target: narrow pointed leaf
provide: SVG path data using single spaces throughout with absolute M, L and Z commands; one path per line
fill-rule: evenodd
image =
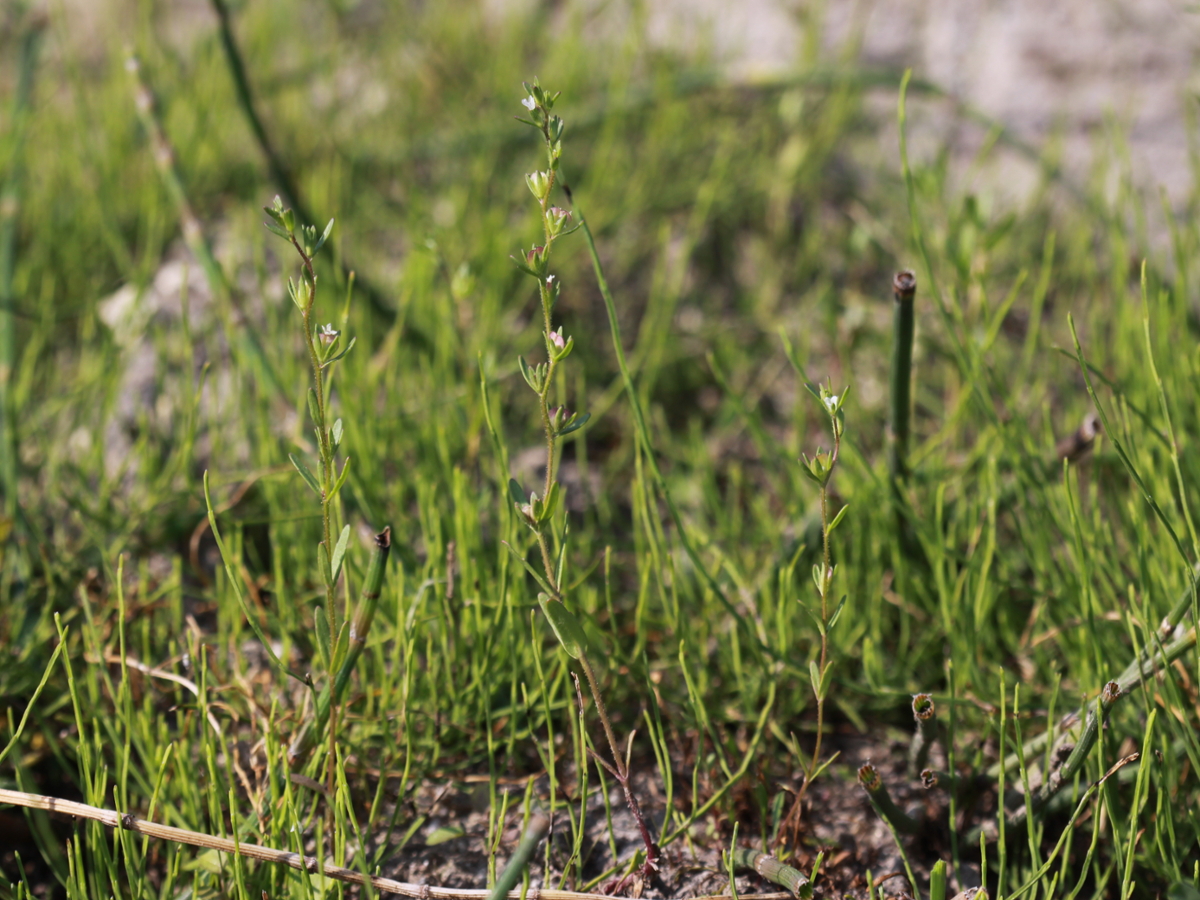
M 318 647 L 322 660 L 322 664 L 327 672 L 331 669 L 331 637 L 326 614 L 322 607 L 318 606 L 315 611 L 315 629 Z
M 330 566 L 330 559 L 328 549 L 323 541 L 318 546 L 319 565 L 324 583 L 328 591 L 332 591 L 333 587 L 332 572 Z
M 514 255 L 510 255 L 510 258 L 517 267 L 522 271 L 536 278 L 541 278 L 535 270 L 534 270 L 521 259 Z
M 503 540 L 502 543 L 509 551 L 522 565 L 526 570 L 547 593 L 553 593 L 553 590 L 542 575 L 514 548 Z
M 519 483 L 514 479 L 510 478 L 508 485 L 510 499 L 519 506 L 526 503 L 527 499 Z
M 330 496 L 336 496 L 343 486 L 348 476 L 351 458 L 347 457 L 343 463 L 342 470 L 336 480 Z
M 830 618 L 827 627 L 830 631 L 834 627 L 841 615 L 845 606 L 847 598 L 847 595 L 843 595 L 838 604 L 833 614 Z
M 309 388 L 307 395 L 308 406 L 312 422 L 319 427 L 321 423 L 320 409 L 317 402 L 317 396 L 313 388 Z
M 331 666 L 331 671 L 339 671 L 347 656 L 349 641 L 350 621 L 344 621 L 339 631 L 337 642 L 334 648 Z
M 295 454 L 289 454 L 289 458 L 293 465 L 306 483 L 313 491 L 319 495 L 321 491 L 320 485 L 313 474 L 303 462 L 297 458 Z
M 335 355 L 327 359 L 321 364 L 321 368 L 323 369 L 345 357 L 352 349 L 356 342 L 356 337 L 351 337 L 346 347 Z
M 584 427 L 591 417 L 591 413 L 582 413 L 576 418 L 557 432 L 557 436 L 562 437 L 572 433 Z
M 848 511 L 849 507 L 849 503 L 841 508 L 829 525 L 827 529 L 827 533 L 832 533 L 833 531 L 842 520 Z
M 331 218 L 327 224 L 323 232 L 316 245 L 316 249 L 319 250 L 327 240 L 331 233 L 334 225 L 334 219 Z
M 333 553 L 332 562 L 332 579 L 336 583 L 338 579 L 348 545 L 350 533 L 350 525 L 346 524 L 343 528 L 337 542 Z

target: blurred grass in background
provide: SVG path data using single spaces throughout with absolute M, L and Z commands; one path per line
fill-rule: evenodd
M 1198 463 L 1194 195 L 1179 215 L 1133 190 L 1117 138 L 1086 185 L 1067 186 L 1048 157 L 1043 185 L 1016 209 L 1001 208 L 942 152 L 913 160 L 911 216 L 892 123 L 867 113 L 868 101 L 894 98 L 901 73 L 862 72 L 810 44 L 788 77 L 733 84 L 703 59 L 645 43 L 639 6 L 542 5 L 513 16 L 455 0 L 439 4 L 245 3 L 233 19 L 266 127 L 311 209 L 338 222 L 320 277 L 330 321 L 341 312 L 344 263 L 378 290 L 380 310 L 355 297 L 347 330 L 359 338 L 333 386 L 353 465 L 342 515 L 358 536 L 391 524 L 395 549 L 387 589 L 340 733 L 344 790 L 325 807 L 321 795 L 234 768 L 260 739 L 276 760 L 297 723 L 303 691 L 265 666 L 212 550 L 199 479 L 204 468 L 262 626 L 302 671 L 311 659 L 319 525 L 286 457 L 307 447 L 305 372 L 277 253 L 259 210 L 278 192 L 240 109 L 215 23 L 204 5 L 129 4 L 136 16 L 94 16 L 84 34 L 65 5 L 50 6 L 23 131 L 4 129 L 0 176 L 20 179 L 12 274 L 13 359 L 3 409 L 17 453 L 0 575 L 0 697 L 17 722 L 55 646 L 58 615 L 76 683 L 56 668 L 0 783 L 145 813 L 168 823 L 288 848 L 288 827 L 331 829 L 340 847 L 419 824 L 408 798 L 425 779 L 488 772 L 495 805 L 499 777 L 537 772 L 557 753 L 562 773 L 583 759 L 566 656 L 536 613 L 535 588 L 499 542 L 530 550 L 506 496 L 508 475 L 533 484 L 540 434 L 515 363 L 539 333 L 537 301 L 508 258 L 538 235 L 521 175 L 538 163 L 537 141 L 513 119 L 530 76 L 563 93 L 568 180 L 596 233 L 661 465 L 703 560 L 743 619 L 737 623 L 684 556 L 640 455 L 583 241 L 568 239 L 555 259 L 565 289 L 556 316 L 578 343 L 564 395 L 594 416 L 563 452 L 573 541 L 565 581 L 607 658 L 608 706 L 624 732 L 661 720 L 678 804 L 663 829 L 685 821 L 723 767 L 736 767 L 769 696 L 774 698 L 742 803 L 722 802 L 711 835 L 770 836 L 779 823 L 774 797 L 799 765 L 786 740 L 814 719 L 807 674 L 818 636 L 801 603 L 819 542 L 814 493 L 795 460 L 815 448 L 821 428 L 782 348 L 785 334 L 810 380 L 854 385 L 836 493 L 851 509 L 833 541 L 847 603 L 834 643 L 838 665 L 832 717 L 841 729 L 908 727 L 909 694 L 924 689 L 955 710 L 959 762 L 986 769 L 1017 684 L 1024 737 L 1101 689 L 1152 636 L 1200 557 L 1186 521 Z M 1116 710 L 1086 777 L 1099 777 L 1159 706 L 1146 807 L 1131 811 L 1132 785 L 1105 787 L 1102 851 L 1064 863 L 1063 881 L 1103 896 L 1131 863 L 1144 897 L 1194 876 L 1198 659 L 1192 655 Z M 71 895 L 179 896 L 180 887 L 307 897 L 325 886 L 268 869 L 190 868 L 191 849 L 150 847 L 82 827 L 69 859 L 43 819 L 33 819 L 42 858 Z M 913 472 L 908 489 L 920 554 L 896 534 L 883 453 L 893 270 L 908 265 L 919 274 Z M 127 46 L 139 56 L 188 197 L 234 291 L 224 300 L 185 248 L 177 206 L 160 179 L 124 64 Z M 1107 414 L 1145 485 L 1181 538 L 1178 549 L 1103 436 L 1094 455 L 1064 471 L 1054 448 L 1092 409 L 1065 325 L 1072 312 Z M 8 7 L 0 44 L 6 109 L 13 104 L 25 19 Z M 910 95 L 909 135 L 950 102 L 919 82 Z M 200 694 L 120 665 L 122 655 L 191 678 Z M 1007 885 L 1022 884 L 1037 859 L 1010 858 Z M 378 839 L 351 865 L 373 867 L 389 854 Z M 368 553 L 356 536 L 347 565 L 360 581 Z M 500 444 L 488 434 L 480 380 L 486 381 Z M 1169 409 L 1180 454 L 1173 466 L 1164 411 Z M 1008 138 L 979 124 L 989 154 Z M 1146 301 L 1137 288 L 1141 258 L 1149 259 Z M 238 332 L 254 334 L 263 359 L 252 358 Z M 634 755 L 653 771 L 644 731 Z

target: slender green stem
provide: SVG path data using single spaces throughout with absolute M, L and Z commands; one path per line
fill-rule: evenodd
M 320 737 L 321 731 L 333 708 L 340 704 L 351 676 L 365 645 L 381 595 L 391 543 L 390 527 L 385 527 L 375 538 L 375 550 L 363 587 L 360 603 L 350 627 L 347 654 L 332 682 L 327 684 L 318 697 L 313 715 L 306 721 L 288 751 L 289 762 L 295 767 L 302 765 Z
M 316 412 L 315 428 L 321 465 L 321 481 L 322 539 L 326 552 L 324 564 L 328 567 L 331 563 L 333 549 L 332 536 L 331 509 L 334 502 L 333 489 L 335 468 L 325 406 L 325 386 L 324 373 L 314 334 L 313 314 L 315 302 L 317 278 L 312 258 L 293 234 L 291 242 L 301 257 L 308 278 L 302 280 L 306 292 L 305 307 L 302 314 L 305 339 L 312 373 Z M 335 588 L 331 570 L 322 573 L 326 588 L 326 613 L 331 634 L 335 634 L 334 595 Z
M 1044 809 L 1049 800 L 1065 787 L 1073 782 L 1096 743 L 1101 730 L 1111 708 L 1124 693 L 1116 681 L 1112 681 L 1105 685 L 1093 709 L 1089 710 L 1082 734 L 1066 761 L 1060 767 L 1049 774 L 1027 803 L 1008 817 L 1007 826 L 1011 828 L 1024 824 L 1029 815 L 1035 815 Z
M 1165 645 L 1156 640 L 1143 646 L 1134 659 L 1114 680 L 1123 694 L 1132 691 L 1145 680 L 1198 644 L 1196 630 L 1194 626 Z M 1187 611 L 1193 597 L 1194 581 L 1181 594 L 1164 621 L 1165 629 L 1174 630 Z M 1060 725 L 1035 736 L 1025 743 L 1022 750 L 1024 755 L 1030 756 L 1042 750 L 1062 733 Z M 1086 704 L 1073 713 L 1062 718 L 1061 723 L 1074 723 L 1085 717 L 1090 707 Z M 988 777 L 995 778 L 1000 774 L 1000 762 L 987 769 Z M 1018 758 L 1015 753 L 1003 760 L 1004 767 L 1015 767 Z
M 543 337 L 548 359 L 544 377 L 537 392 L 539 409 L 545 434 L 546 456 L 543 501 L 548 501 L 555 486 L 555 461 L 558 436 L 549 403 L 549 396 L 560 359 L 553 336 L 553 303 L 556 295 L 545 267 L 553 245 L 561 234 L 561 218 L 554 228 L 550 219 L 558 212 L 551 207 L 550 197 L 557 178 L 559 149 L 551 129 L 551 118 L 548 107 L 540 110 L 540 129 L 547 149 L 548 171 L 537 175 L 530 185 L 541 183 L 540 191 L 535 191 L 543 225 L 544 245 L 534 251 L 540 255 L 539 294 L 543 316 Z M 649 874 L 657 870 L 660 850 L 652 837 L 630 783 L 629 770 L 616 738 L 593 667 L 585 651 L 581 647 L 574 654 L 583 670 L 612 755 L 613 765 L 602 762 L 621 784 L 627 804 L 636 822 L 646 848 L 646 860 L 642 873 Z M 562 602 L 562 586 L 551 555 L 547 523 L 538 523 L 534 527 L 543 562 L 547 582 L 556 595 L 549 602 Z
M 884 821 L 893 829 L 898 832 L 911 835 L 919 831 L 919 823 L 897 807 L 891 797 L 886 787 L 874 766 L 868 763 L 859 769 L 858 774 L 859 783 L 866 791 L 873 807 Z
M 827 625 L 829 617 L 827 596 L 828 592 L 828 575 L 831 571 L 831 558 L 828 507 L 828 489 L 822 486 L 820 494 L 823 544 L 823 579 L 827 586 L 821 593 L 821 620 L 823 625 Z M 817 728 L 812 757 L 806 774 L 805 781 L 798 793 L 795 805 L 798 810 L 805 791 L 819 765 L 823 736 L 824 691 L 817 691 Z M 820 634 L 820 654 L 818 670 L 823 682 L 828 656 L 828 635 L 826 627 L 822 627 Z M 839 439 L 835 432 L 835 447 L 832 458 L 835 462 Z
M 913 696 L 912 706 L 916 727 L 910 744 L 909 755 L 909 777 L 917 777 L 925 770 L 930 750 L 937 737 L 936 709 L 931 694 L 920 693 Z
M 488 900 L 504 900 L 521 879 L 526 867 L 538 846 L 549 830 L 550 824 L 549 818 L 540 813 L 533 813 L 521 842 L 491 891 Z
M 912 360 L 914 329 L 914 300 L 916 281 L 914 273 L 908 270 L 897 273 L 893 281 L 894 308 L 890 392 L 890 419 L 887 437 L 889 474 L 895 491 L 899 483 L 907 476 L 907 459 L 910 435 Z

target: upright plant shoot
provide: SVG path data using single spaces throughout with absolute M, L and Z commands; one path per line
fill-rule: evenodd
M 840 618 L 846 599 L 844 594 L 831 611 L 831 600 L 837 567 L 832 561 L 830 536 L 850 508 L 844 505 L 831 519 L 829 485 L 838 463 L 845 424 L 843 407 L 849 392 L 849 387 L 836 394 L 828 385 L 806 385 L 807 389 L 819 403 L 829 422 L 833 441 L 831 450 L 818 449 L 812 457 L 802 454 L 802 472 L 819 489 L 822 530 L 822 560 L 812 566 L 812 579 L 820 603 L 816 609 L 805 606 L 817 627 L 820 638 L 819 660 L 809 661 L 810 681 L 817 707 L 817 731 L 811 758 L 802 764 L 804 780 L 788 815 L 788 829 L 794 836 L 798 829 L 803 797 L 809 785 L 832 760 L 821 762 L 825 702 L 827 698 L 834 664 L 830 657 L 829 634 Z
M 334 715 L 364 645 L 382 588 L 391 539 L 388 527 L 375 536 L 375 546 L 358 609 L 352 622 L 345 615 L 339 629 L 335 612 L 335 588 L 341 573 L 349 541 L 350 525 L 342 527 L 335 545 L 332 538 L 337 499 L 349 473 L 350 457 L 343 458 L 339 470 L 337 454 L 345 433 L 341 418 L 330 421 L 331 368 L 354 347 L 354 338 L 342 345 L 342 333 L 330 323 L 318 326 L 315 308 L 317 281 L 314 260 L 333 230 L 332 218 L 319 235 L 315 226 L 297 225 L 294 212 L 276 196 L 273 206 L 263 208 L 270 218 L 265 227 L 291 244 L 301 259 L 299 283 L 288 279 L 288 294 L 301 314 L 303 338 L 313 381 L 307 392 L 308 409 L 314 430 L 318 460 L 315 473 L 295 452 L 288 457 L 307 486 L 318 496 L 321 510 L 322 539 L 318 547 L 318 564 L 325 591 L 325 608 L 316 612 L 317 643 L 328 679 L 316 700 L 314 712 L 302 726 L 289 749 L 289 760 L 295 766 L 302 766 L 315 745 L 327 720 Z
M 659 850 L 649 831 L 631 787 L 627 753 L 622 752 L 604 704 L 596 674 L 588 656 L 587 638 L 579 622 L 564 603 L 563 576 L 567 533 L 564 525 L 556 560 L 553 546 L 555 513 L 561 505 L 562 489 L 556 478 L 556 462 L 559 440 L 585 426 L 590 414 L 568 411 L 563 405 L 552 409 L 550 396 L 558 369 L 574 349 L 574 339 L 553 325 L 553 310 L 561 292 L 561 284 L 548 268 L 554 243 L 575 229 L 570 224 L 572 213 L 553 204 L 552 193 L 559 180 L 564 123 L 552 110 L 559 95 L 546 93 L 536 81 L 523 84 L 528 95 L 521 101 L 528 115 L 519 119 L 541 132 L 546 151 L 547 168 L 526 175 L 526 183 L 538 204 L 544 241 L 513 258 L 519 268 L 537 281 L 542 317 L 546 362 L 531 365 L 522 357 L 518 357 L 519 370 L 536 397 L 546 445 L 545 476 L 540 495 L 536 490 L 526 495 L 516 480 L 509 480 L 510 496 L 522 521 L 534 534 L 542 560 L 542 574 L 521 559 L 543 589 L 537 600 L 565 651 L 577 661 L 585 677 L 611 753 L 612 763 L 597 755 L 593 756 L 619 783 L 646 847 L 645 876 L 657 870 Z

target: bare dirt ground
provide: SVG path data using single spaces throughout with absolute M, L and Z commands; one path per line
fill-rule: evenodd
M 854 774 L 867 761 L 875 765 L 897 805 L 922 825 L 918 833 L 903 840 L 918 880 L 926 881 L 930 865 L 950 853 L 946 824 L 947 794 L 939 788 L 928 790 L 905 776 L 906 742 L 846 734 L 837 735 L 838 762 L 809 789 L 799 849 L 790 861 L 808 874 L 820 853 L 825 854 L 815 886 L 818 897 L 866 897 L 868 870 L 889 896 L 911 896 L 902 861 L 892 834 L 872 809 Z M 408 817 L 426 815 L 425 826 L 384 865 L 384 875 L 409 883 L 477 888 L 487 882 L 487 786 L 479 783 L 447 782 L 425 784 L 412 802 Z M 548 879 L 540 849 L 531 868 L 531 886 L 601 891 L 604 884 L 588 889 L 584 882 L 631 858 L 644 844 L 617 788 L 610 791 L 611 836 L 602 798 L 593 794 L 588 807 L 581 879 L 562 880 L 562 866 L 571 854 L 569 825 L 561 815 L 551 831 L 550 870 Z M 651 900 L 681 900 L 729 893 L 729 878 L 720 852 L 730 846 L 735 822 L 726 814 L 715 814 L 698 819 L 686 837 L 664 849 L 659 879 L 632 885 L 630 895 Z M 644 762 L 638 782 L 639 799 L 656 835 L 661 831 L 665 798 L 650 761 Z M 525 786 L 512 785 L 511 809 L 497 854 L 497 872 L 501 869 L 521 838 L 521 805 Z M 764 838 L 749 796 L 734 796 L 740 845 L 761 845 Z M 742 872 L 735 884 L 739 895 L 777 892 L 781 889 L 751 872 Z M 799 782 L 784 784 L 759 772 L 759 782 L 770 796 Z M 979 867 L 967 860 L 963 867 L 963 888 L 978 885 Z M 546 799 L 549 784 L 543 775 L 534 785 L 535 798 Z M 690 772 L 676 771 L 676 785 L 689 783 Z M 980 813 L 995 801 L 984 796 L 975 811 Z M 463 830 L 461 837 L 443 840 L 450 828 Z M 746 793 L 754 789 L 753 778 L 738 788 Z M 936 747 L 931 761 L 944 763 Z M 570 795 L 570 776 L 561 775 Z M 690 808 L 677 797 L 676 808 Z

